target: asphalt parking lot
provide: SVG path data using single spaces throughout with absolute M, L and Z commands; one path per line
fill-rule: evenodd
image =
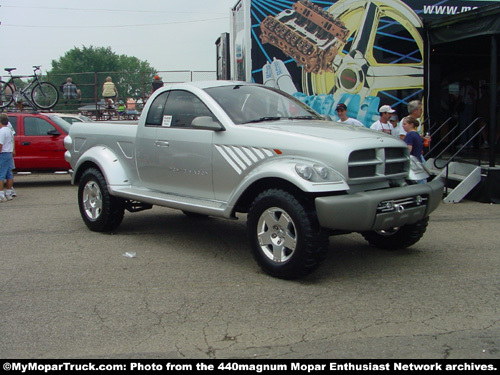
M 121 226 L 112 235 L 88 231 L 79 214 L 76 199 L 76 187 L 71 186 L 69 175 L 28 175 L 14 177 L 18 198 L 0 205 L 0 256 L 0 354 L 2 358 L 279 358 L 330 359 L 371 358 L 491 359 L 500 357 L 499 297 L 500 206 L 467 201 L 457 204 L 443 205 L 432 215 L 425 238 L 411 248 L 396 253 L 374 249 L 358 234 L 331 237 L 328 258 L 315 273 L 300 281 L 286 281 L 272 278 L 263 273 L 252 259 L 247 242 L 245 220 L 191 219 L 177 211 L 159 207 L 135 214 L 127 213 Z

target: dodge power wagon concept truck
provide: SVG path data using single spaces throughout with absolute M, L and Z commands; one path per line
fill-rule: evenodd
M 430 214 L 441 203 L 443 184 L 439 179 L 425 184 L 416 184 L 411 180 L 415 165 L 404 142 L 383 133 L 328 121 L 294 98 L 272 88 L 243 82 L 212 81 L 170 85 L 156 91 L 147 103 L 137 125 L 111 123 L 74 123 L 65 141 L 66 159 L 73 168 L 72 182 L 78 185 L 78 204 L 84 222 L 92 231 L 112 231 L 121 223 L 125 210 L 132 212 L 158 205 L 182 210 L 185 214 L 235 218 L 237 213 L 247 213 L 247 224 L 253 256 L 264 271 L 279 278 L 291 279 L 303 276 L 315 269 L 325 257 L 329 235 L 358 231 L 374 246 L 391 249 L 405 248 L 417 242 L 425 232 Z

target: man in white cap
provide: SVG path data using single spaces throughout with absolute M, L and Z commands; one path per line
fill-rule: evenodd
M 394 127 L 389 121 L 392 115 L 395 111 L 388 105 L 382 105 L 379 110 L 380 115 L 380 119 L 372 124 L 369 129 L 380 131 L 390 135 L 394 135 Z
M 362 127 L 366 127 L 361 122 L 356 119 L 348 117 L 347 114 L 347 106 L 343 103 L 337 104 L 336 111 L 339 118 L 339 122 L 343 123 L 357 126 Z

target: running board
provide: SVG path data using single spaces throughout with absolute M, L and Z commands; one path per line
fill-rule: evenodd
M 228 210 L 228 205 L 224 202 L 207 199 L 201 199 L 156 191 L 144 188 L 136 188 L 128 186 L 108 186 L 111 194 L 125 199 L 171 208 L 207 215 L 230 218 L 230 210 Z

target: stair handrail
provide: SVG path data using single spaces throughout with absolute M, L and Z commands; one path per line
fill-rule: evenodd
M 457 124 L 449 130 L 448 133 L 437 142 L 433 142 L 427 153 L 423 156 L 426 160 L 427 158 L 431 152 L 435 150 L 444 140 L 446 140 L 449 134 L 452 134 L 458 126 L 458 124 Z M 430 131 L 430 135 L 432 139 L 432 134 L 435 134 L 439 132 L 449 121 L 453 119 L 453 117 L 449 117 L 449 118 L 445 120 L 445 122 L 438 127 L 439 128 L 434 131 Z
M 486 125 L 484 125 L 469 139 L 451 156 L 443 166 L 439 167 L 436 163 L 441 156 L 461 138 L 461 136 L 467 132 L 469 128 L 473 127 L 476 123 L 481 120 L 481 117 L 478 117 L 471 123 L 454 139 L 435 157 L 433 163 L 435 168 L 440 169 L 447 168 L 448 166 L 463 149 L 467 147 L 476 137 L 480 135 L 485 128 Z M 451 131 L 443 138 L 444 139 Z M 458 126 L 456 125 L 452 130 Z
M 429 122 L 429 126 L 427 130 L 427 132 L 431 133 L 435 133 L 437 131 L 441 129 L 441 127 L 445 124 L 443 124 L 435 131 L 434 132 L 434 128 L 437 124 L 435 121 L 432 125 L 429 117 L 423 121 L 422 124 L 422 125 L 426 123 L 427 122 Z M 451 119 L 451 117 L 445 121 L 445 123 Z

